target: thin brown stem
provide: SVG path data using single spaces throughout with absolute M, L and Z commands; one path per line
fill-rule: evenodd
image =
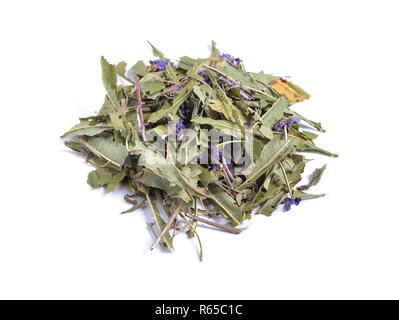
M 227 194 L 233 198 L 234 198 L 236 197 L 232 194 L 231 193 L 226 187 L 219 182 L 215 182 L 216 186 L 217 185 L 224 190 Z
M 223 230 L 234 234 L 239 234 L 247 228 L 235 228 L 219 224 L 215 222 L 195 216 L 190 214 L 185 214 L 189 217 L 194 220 L 196 220 Z
M 239 193 L 241 192 L 233 187 L 234 186 L 229 186 L 221 182 L 220 183 L 220 184 L 229 189 L 237 193 Z
M 175 233 L 172 237 L 171 239 L 173 240 L 176 236 L 185 230 L 185 229 L 190 225 L 186 224 L 182 227 L 176 232 Z
M 189 82 L 187 81 L 183 81 L 185 82 L 180 83 L 169 88 L 158 94 L 157 96 L 164 96 L 179 89 L 180 87 L 184 86 Z
M 153 250 L 160 242 L 163 238 L 165 234 L 169 229 L 179 213 L 180 213 L 182 204 L 181 206 L 181 203 L 174 212 L 170 218 L 168 222 L 165 226 L 156 240 L 152 245 L 150 249 L 151 250 Z
M 149 227 L 155 238 L 157 237 L 156 232 L 155 232 L 153 227 L 155 223 L 147 223 L 148 228 Z M 164 241 L 162 239 L 160 243 L 162 245 L 164 245 Z

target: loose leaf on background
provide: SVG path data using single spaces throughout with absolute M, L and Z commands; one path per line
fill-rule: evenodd
M 309 152 L 313 152 L 318 153 L 329 156 L 338 157 L 338 155 L 330 152 L 321 148 L 317 147 L 314 143 L 310 141 L 304 140 L 300 138 L 289 134 L 288 138 L 292 143 L 292 144 L 296 150 L 296 151 Z
M 293 193 L 293 197 L 299 197 L 303 199 L 311 199 L 323 197 L 326 195 L 324 194 L 312 194 L 306 193 L 302 191 L 298 190 L 294 190 Z
M 299 190 L 306 190 L 315 185 L 318 184 L 326 168 L 326 165 L 324 165 L 320 168 L 316 169 L 315 170 L 312 175 L 312 177 L 310 181 L 307 185 L 304 185 L 297 188 Z

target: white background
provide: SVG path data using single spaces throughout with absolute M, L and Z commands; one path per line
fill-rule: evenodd
M 397 148 L 398 98 L 398 1 L 115 1 L 2 1 L 0 5 L 1 162 L 0 205 L 0 298 L 28 298 L 217 299 L 256 299 L 399 298 L 398 252 L 399 232 Z M 277 212 L 273 217 L 256 216 L 248 224 L 248 230 L 238 236 L 202 228 L 200 232 L 204 246 L 204 262 L 199 263 L 197 242 L 182 235 L 176 241 L 174 254 L 147 251 L 153 239 L 145 224 L 152 220 L 149 210 L 121 216 L 120 212 L 130 206 L 122 200 L 123 192 L 106 195 L 103 190 L 92 190 L 86 183 L 86 177 L 91 168 L 83 159 L 66 150 L 59 136 L 77 122 L 78 117 L 91 115 L 100 108 L 104 95 L 101 81 L 100 58 L 103 54 L 113 64 L 125 59 L 131 65 L 140 59 L 147 60 L 153 58 L 146 40 L 150 41 L 170 57 L 176 59 L 183 55 L 198 57 L 208 56 L 212 38 L 218 43 L 220 50 L 242 58 L 247 69 L 289 76 L 313 95 L 310 100 L 295 106 L 297 112 L 321 122 L 328 131 L 315 141 L 321 146 L 341 155 L 337 160 L 315 155 L 313 167 L 328 163 L 325 175 L 313 192 L 327 192 L 326 198 L 303 202 L 289 213 Z

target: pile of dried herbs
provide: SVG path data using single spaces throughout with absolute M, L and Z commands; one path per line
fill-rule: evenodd
M 243 61 L 228 54 L 220 54 L 213 41 L 211 57 L 202 59 L 194 59 L 184 56 L 177 62 L 173 62 L 152 45 L 153 53 L 158 59 L 145 63 L 139 60 L 129 71 L 125 62 L 114 65 L 101 58 L 102 79 L 107 93 L 102 107 L 97 115 L 80 119 L 79 123 L 61 137 L 70 138 L 64 143 L 70 148 L 82 154 L 96 169 L 89 173 L 88 182 L 93 188 L 104 187 L 108 193 L 121 185 L 129 190 L 124 199 L 134 206 L 125 212 L 131 212 L 146 205 L 151 209 L 155 222 L 151 226 L 156 239 L 151 249 L 160 244 L 173 249 L 172 240 L 181 231 L 187 231 L 189 237 L 198 236 L 197 225 L 204 223 L 228 232 L 240 233 L 244 228 L 235 228 L 254 213 L 270 215 L 281 205 L 287 210 L 302 200 L 323 196 L 310 194 L 304 191 L 319 181 L 326 166 L 316 170 L 308 184 L 298 187 L 307 159 L 300 152 L 314 152 L 330 156 L 337 156 L 316 146 L 313 141 L 318 136 L 314 132 L 301 130 L 302 122 L 318 131 L 324 131 L 319 123 L 307 119 L 290 109 L 293 104 L 309 98 L 308 94 L 298 86 L 279 77 L 267 74 L 247 72 L 244 68 Z M 222 216 L 230 225 L 215 223 L 214 216 Z

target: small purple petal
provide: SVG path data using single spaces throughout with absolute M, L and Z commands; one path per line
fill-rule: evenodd
M 295 123 L 300 123 L 300 119 L 296 117 L 290 117 L 292 118 L 288 118 L 286 122 L 288 128 L 292 128 L 290 127 Z
M 234 64 L 235 66 L 239 66 L 243 61 L 243 60 L 239 58 L 235 58 L 234 60 Z
M 203 77 L 205 82 L 210 85 L 212 83 L 209 76 L 205 70 L 204 69 L 200 71 L 199 74 L 199 75 Z
M 302 200 L 302 198 L 298 197 L 296 198 L 286 198 L 284 201 L 284 207 L 286 211 L 287 211 L 291 210 L 291 206 L 295 204 L 295 205 L 299 205 L 299 204 Z
M 234 59 L 234 57 L 232 55 L 223 53 L 221 56 L 222 57 L 228 60 L 229 61 L 233 61 Z
M 277 122 L 273 127 L 273 130 L 276 131 L 282 131 L 284 129 L 285 123 L 281 121 Z
M 286 211 L 288 211 L 292 208 L 290 207 L 296 202 L 292 199 L 290 198 L 286 198 L 288 199 L 285 199 L 284 203 L 284 207 Z
M 302 198 L 300 197 L 298 197 L 294 199 L 295 204 L 298 205 L 299 205 L 299 204 L 302 200 Z
M 243 62 L 243 60 L 239 58 L 235 58 L 235 57 L 229 54 L 221 54 L 223 55 L 219 55 L 224 58 L 230 62 L 235 66 L 237 67 L 238 66 Z
M 151 66 L 152 65 L 156 65 L 157 69 L 158 70 L 162 71 L 165 70 L 167 65 L 168 65 L 169 61 L 165 60 L 154 60 L 150 61 Z
M 183 125 L 183 120 L 180 118 L 176 123 L 176 133 L 178 134 L 182 132 L 185 128 L 184 123 Z

